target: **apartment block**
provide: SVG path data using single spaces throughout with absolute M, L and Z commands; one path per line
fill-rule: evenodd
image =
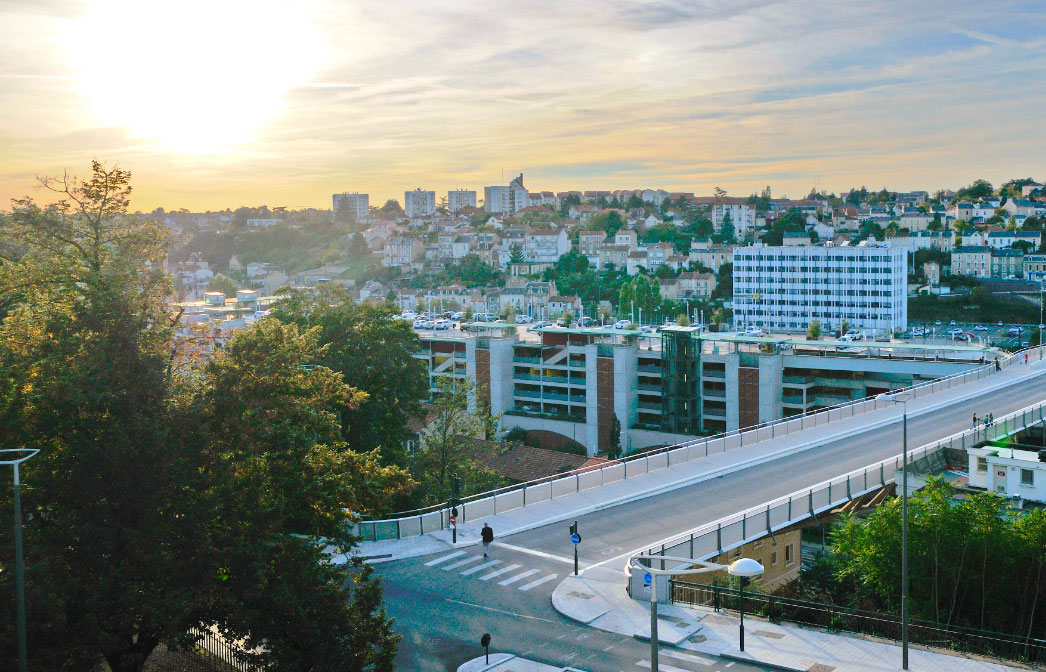
M 907 260 L 905 251 L 894 247 L 863 244 L 859 246 L 815 246 L 769 247 L 759 245 L 734 249 L 733 254 L 733 300 L 736 325 L 776 332 L 804 332 L 812 321 L 817 320 L 827 329 L 837 328 L 844 322 L 869 334 L 889 334 L 907 327 Z
M 333 205 L 333 210 L 335 217 L 356 220 L 362 219 L 368 215 L 369 211 L 369 194 L 352 193 L 347 192 L 332 195 Z
M 407 218 L 425 217 L 433 215 L 436 209 L 435 195 L 435 191 L 426 191 L 419 188 L 412 191 L 406 191 L 404 195 L 404 211 Z
M 453 214 L 458 212 L 462 209 L 468 207 L 476 208 L 477 204 L 477 193 L 473 190 L 450 190 L 447 195 L 449 212 Z

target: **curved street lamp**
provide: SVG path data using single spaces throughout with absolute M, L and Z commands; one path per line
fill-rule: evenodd
M 905 392 L 888 394 L 884 393 L 876 396 L 877 400 L 902 404 L 902 431 L 903 435 L 902 452 L 902 594 L 901 600 L 902 612 L 902 670 L 908 670 L 909 620 L 908 525 L 908 457 L 907 434 L 907 402 L 911 394 Z
M 13 469 L 13 494 L 16 598 L 18 653 L 18 666 L 19 672 L 28 672 L 27 658 L 26 627 L 24 575 L 23 558 L 20 483 L 20 465 L 39 453 L 39 449 L 0 449 L 0 465 L 11 465 Z
M 728 565 L 685 558 L 646 554 L 633 556 L 629 562 L 630 575 L 636 570 L 641 570 L 651 576 L 651 628 L 650 632 L 651 650 L 651 672 L 658 672 L 657 602 L 658 604 L 657 581 L 658 576 L 691 575 L 726 570 L 731 575 L 740 577 L 742 582 L 741 601 L 740 650 L 744 651 L 743 602 L 743 586 L 745 580 L 761 575 L 765 570 L 758 561 L 748 558 L 741 558 Z M 640 560 L 661 561 L 663 568 L 665 560 L 682 563 L 674 569 L 656 569 L 636 563 Z M 691 569 L 695 564 L 699 567 Z

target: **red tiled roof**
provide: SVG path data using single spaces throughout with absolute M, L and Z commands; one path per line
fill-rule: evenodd
M 580 468 L 590 460 L 586 456 L 533 447 L 522 444 L 515 444 L 505 449 L 498 449 L 496 445 L 490 442 L 478 440 L 474 442 L 472 458 L 494 470 L 511 481 L 522 482 L 534 480 Z

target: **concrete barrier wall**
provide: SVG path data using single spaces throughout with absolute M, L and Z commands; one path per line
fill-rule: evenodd
M 668 465 L 673 466 L 688 461 L 688 448 L 682 447 L 667 452 L 668 460 Z
M 551 482 L 552 494 L 553 498 L 559 497 L 577 492 L 577 479 L 573 476 L 555 480 Z
M 603 483 L 603 475 L 601 470 L 595 470 L 579 474 L 578 478 L 579 490 L 586 490 L 595 487 L 600 487 Z
M 468 502 L 463 508 L 463 513 L 462 522 L 464 522 L 490 516 L 494 514 L 494 500 L 490 498 L 485 498 Z
M 497 495 L 495 498 L 495 507 L 497 512 L 500 513 L 514 509 L 523 507 L 523 490 L 516 490 Z
M 661 452 L 656 454 L 652 455 L 647 458 L 648 466 L 648 472 L 662 469 L 668 467 L 668 454 L 665 452 Z
M 551 495 L 551 485 L 547 482 L 526 487 L 525 501 L 527 505 L 538 503 L 550 499 Z
M 618 481 L 624 479 L 625 475 L 625 465 L 622 463 L 618 463 L 606 467 L 602 469 L 603 475 L 603 483 L 605 484 Z
M 631 478 L 641 474 L 647 473 L 647 460 L 645 459 L 637 459 L 624 463 L 625 471 L 625 478 Z

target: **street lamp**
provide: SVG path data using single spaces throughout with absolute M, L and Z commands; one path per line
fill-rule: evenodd
M 908 529 L 908 488 L 907 417 L 907 404 L 909 393 L 896 393 L 891 395 L 883 393 L 877 396 L 876 399 L 896 403 L 901 403 L 903 408 L 902 425 L 903 438 L 902 449 L 902 669 L 908 670 L 909 616 Z
M 0 449 L 0 456 L 11 459 L 0 459 L 0 464 L 13 466 L 13 494 L 16 598 L 18 653 L 18 666 L 19 672 L 28 672 L 27 658 L 26 629 L 25 596 L 22 538 L 20 479 L 20 464 L 35 456 L 40 451 L 36 449 Z
M 651 651 L 651 672 L 658 672 L 658 643 L 657 610 L 658 599 L 657 580 L 658 576 L 691 575 L 726 570 L 731 575 L 740 577 L 742 583 L 741 600 L 740 650 L 744 651 L 743 602 L 743 588 L 745 580 L 763 574 L 764 568 L 758 561 L 748 558 L 740 558 L 729 565 L 695 560 L 691 558 L 685 558 L 656 555 L 638 555 L 631 558 L 629 563 L 630 575 L 635 576 L 637 572 L 644 572 L 650 577 L 651 601 L 651 627 L 650 631 Z M 661 561 L 662 570 L 636 563 L 641 560 Z M 681 563 L 676 569 L 663 569 L 666 560 Z M 694 569 L 685 569 L 695 565 L 699 565 Z

